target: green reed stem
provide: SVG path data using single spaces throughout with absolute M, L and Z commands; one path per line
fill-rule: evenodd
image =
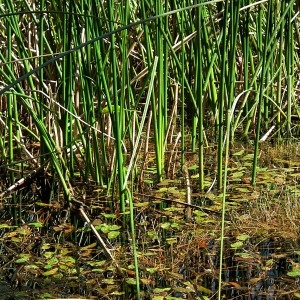
M 44 56 L 43 58 L 44 52 L 44 39 L 45 41 L 44 34 L 45 29 L 44 25 L 45 17 L 44 15 L 39 15 L 39 47 L 38 45 L 40 57 L 38 61 L 40 66 L 41 65 L 42 65 L 44 61 Z M 39 89 L 43 93 L 40 93 L 38 98 L 39 98 L 40 105 L 39 116 L 40 119 L 43 120 L 45 115 L 43 107 L 45 103 L 43 92 L 45 92 L 45 89 L 43 84 L 44 82 L 44 72 L 42 69 L 38 72 L 39 80 L 40 80 Z M 41 163 L 39 164 L 43 165 L 44 163 L 44 158 L 43 154 L 45 153 L 45 147 L 44 143 L 41 143 L 40 147 L 41 157 Z M 45 1 L 41 0 L 40 3 L 40 7 L 39 5 L 40 10 L 44 10 L 45 5 Z
M 203 53 L 203 49 L 204 49 L 202 41 L 202 33 L 205 26 L 203 18 L 203 7 L 199 7 L 197 10 L 197 37 L 196 60 L 196 68 L 195 85 L 196 93 L 198 101 L 198 128 L 199 150 L 199 187 L 200 191 L 204 191 L 204 142 L 203 133 L 204 129 L 203 120 L 204 116 L 203 107 L 203 60 L 204 62 Z
M 122 189 L 124 182 L 124 168 L 123 163 L 122 142 L 123 130 L 121 122 L 121 116 L 123 112 L 118 108 L 121 108 L 119 100 L 118 91 L 118 79 L 117 66 L 116 41 L 114 34 L 110 36 L 111 48 L 111 53 L 110 51 L 111 58 L 111 64 L 113 80 L 112 84 L 113 88 L 114 108 L 115 106 L 114 112 L 110 109 L 110 113 L 112 117 L 113 122 L 113 126 L 116 138 L 116 146 L 117 160 L 118 172 L 119 192 L 121 212 L 125 212 L 125 196 L 124 192 L 126 191 Z M 109 1 L 108 14 L 110 20 L 114 20 L 114 1 Z M 112 21 L 110 24 L 110 31 L 113 32 L 114 30 L 114 25 Z M 123 103 L 122 105 L 123 109 L 124 107 Z
M 277 58 L 276 63 L 277 67 L 279 70 L 276 82 L 277 82 L 277 85 L 276 102 L 279 107 L 281 103 L 282 91 L 282 77 L 283 61 L 284 55 L 283 57 L 284 45 L 284 23 L 281 23 L 279 31 L 279 37 L 278 42 L 279 40 L 279 46 Z M 276 120 L 277 127 L 279 128 L 281 123 L 282 117 L 281 113 L 278 113 Z M 285 3 L 286 2 L 282 1 L 276 5 L 280 6 L 279 11 L 280 12 L 284 10 Z M 280 135 L 280 131 L 278 131 L 277 137 L 280 138 L 281 134 Z
M 184 68 L 182 68 L 181 83 L 181 110 L 180 114 L 181 118 L 181 167 L 182 172 L 184 170 L 185 160 L 185 103 L 186 105 L 185 98 L 185 82 L 184 77 L 185 79 L 184 72 Z M 181 65 L 185 67 L 185 54 L 186 56 L 185 46 L 183 42 L 184 36 L 184 32 L 185 31 L 181 30 Z M 182 29 L 184 25 L 184 13 L 183 11 L 180 15 L 180 25 Z
M 266 30 L 265 32 L 264 47 L 262 53 L 263 57 L 262 61 L 262 65 L 260 81 L 259 92 L 258 104 L 257 113 L 256 136 L 255 140 L 254 159 L 252 173 L 252 184 L 255 185 L 256 181 L 256 177 L 257 163 L 258 157 L 260 132 L 261 124 L 261 111 L 263 103 L 263 99 L 264 95 L 263 93 L 265 84 L 266 66 L 266 63 L 268 51 L 268 47 L 269 32 Z M 272 13 L 271 15 L 272 9 L 272 0 L 268 2 L 267 23 L 266 29 L 267 28 L 270 26 L 271 19 Z
M 224 174 L 222 188 L 222 219 L 221 223 L 220 244 L 220 255 L 219 270 L 218 291 L 218 299 L 222 299 L 222 283 L 223 263 L 223 259 L 225 248 L 224 250 L 225 232 L 225 224 L 226 203 L 227 181 L 229 153 L 230 137 L 233 111 L 231 116 L 231 110 L 229 109 L 227 110 L 226 111 L 226 118 L 227 122 L 226 127 L 227 129 L 225 137 L 225 155 L 224 170 Z
M 218 100 L 218 108 L 219 112 L 218 119 L 218 155 L 217 162 L 218 160 L 217 177 L 217 181 L 218 187 L 220 190 L 222 186 L 223 164 L 223 145 L 224 115 L 224 111 L 225 107 L 224 106 L 229 104 L 225 98 L 226 90 L 227 64 L 227 37 L 228 39 L 227 32 L 227 25 L 229 17 L 228 2 L 229 1 L 225 1 L 224 8 L 223 22 L 222 33 L 222 48 L 221 53 L 222 59 L 220 79 L 220 90 Z
M 291 124 L 292 106 L 294 94 L 294 55 L 295 51 L 294 42 L 294 34 L 292 21 L 293 15 L 293 7 L 295 0 L 287 0 L 285 4 L 291 4 L 287 14 L 286 23 L 286 36 L 285 43 L 286 53 L 285 60 L 286 58 L 285 66 L 286 64 L 287 80 L 287 120 L 286 125 L 287 137 L 291 137 Z
M 8 163 L 12 163 L 14 159 L 13 140 L 13 114 L 14 100 L 13 102 L 14 95 L 10 94 L 7 97 L 7 117 L 8 139 Z M 8 49 L 7 50 L 7 60 L 11 62 L 12 56 L 12 40 L 13 39 L 9 38 L 7 42 Z M 9 23 L 7 26 L 7 36 L 11 38 L 12 34 L 12 29 Z M 14 172 L 11 172 L 11 182 L 14 182 Z M 9 65 L 6 67 L 11 69 Z

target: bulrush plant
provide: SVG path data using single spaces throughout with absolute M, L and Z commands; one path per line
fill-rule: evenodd
M 198 181 L 194 189 L 201 194 L 222 191 L 219 269 L 217 296 L 221 299 L 223 289 L 222 274 L 225 238 L 230 151 L 236 141 L 245 141 L 254 148 L 251 166 L 251 184 L 256 185 L 260 147 L 269 140 L 292 138 L 299 134 L 298 74 L 299 70 L 299 23 L 298 4 L 295 0 L 274 1 L 254 1 L 250 0 L 230 1 L 213 0 L 196 2 L 183 0 L 167 1 L 61 1 L 20 1 L 4 0 L 0 5 L 1 24 L 0 79 L 0 170 L 6 171 L 5 188 L 0 189 L 7 219 L 13 219 L 16 226 L 22 222 L 22 205 L 25 200 L 19 197 L 18 191 L 42 175 L 44 182 L 48 180 L 55 191 L 44 191 L 41 197 L 54 210 L 54 203 L 67 207 L 68 213 L 60 222 L 70 221 L 69 208 L 72 204 L 84 217 L 86 213 L 85 209 L 92 211 L 100 209 L 98 203 L 92 204 L 84 191 L 79 191 L 80 184 L 86 185 L 88 190 L 100 191 L 105 194 L 107 205 L 114 214 L 104 213 L 106 221 L 113 219 L 123 230 L 113 234 L 117 245 L 130 245 L 132 250 L 135 281 L 131 282 L 138 299 L 142 298 L 139 263 L 140 245 L 136 237 L 136 224 L 139 217 L 134 200 L 142 193 L 145 182 L 137 183 L 146 173 L 153 185 L 150 194 L 171 174 L 173 180 L 180 177 L 185 183 L 187 196 L 183 198 L 188 222 L 200 216 L 191 214 L 196 205 L 191 202 L 190 171 L 197 172 Z M 161 197 L 157 207 L 160 214 L 170 203 L 181 206 L 178 202 L 166 201 Z M 196 161 L 187 167 L 187 155 L 192 152 Z M 214 160 L 213 175 L 206 168 Z M 170 248 L 174 249 L 172 237 L 168 237 Z M 114 259 L 110 249 L 104 248 L 110 258 Z M 175 228 L 165 221 L 164 229 Z M 209 156 L 213 146 L 215 159 Z M 123 265 L 116 264 L 121 275 Z M 74 242 L 79 240 L 74 232 Z M 64 234 L 59 233 L 59 242 Z M 174 171 L 179 164 L 178 173 Z

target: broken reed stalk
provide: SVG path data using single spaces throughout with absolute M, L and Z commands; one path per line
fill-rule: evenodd
M 38 173 L 42 171 L 44 168 L 45 164 L 42 166 L 41 166 L 34 170 L 28 175 L 27 176 L 20 179 L 15 183 L 12 185 L 5 191 L 0 194 L 0 202 L 6 196 L 16 191 L 23 186 L 29 181 L 35 177 L 36 177 Z M 1 206 L 3 205 L 1 202 Z
M 99 243 L 102 247 L 106 256 L 115 264 L 117 270 L 120 275 L 123 275 L 123 273 L 120 267 L 114 258 L 111 253 L 111 249 L 108 249 L 108 248 L 103 240 L 94 226 L 91 222 L 84 210 L 83 206 L 83 202 L 82 205 L 79 206 L 78 209 L 82 216 L 85 220 L 95 235 L 95 236 Z M 75 201 L 76 204 L 79 202 Z

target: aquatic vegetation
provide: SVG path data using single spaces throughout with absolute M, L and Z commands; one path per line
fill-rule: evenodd
M 297 78 L 299 71 L 299 14 L 297 1 L 228 1 L 214 0 L 196 3 L 185 1 L 63 1 L 6 1 L 0 4 L 2 46 L 0 76 L 0 247 L 1 251 L 0 276 L 14 287 L 13 297 L 24 297 L 24 289 L 32 298 L 75 297 L 130 299 L 215 299 L 241 297 L 298 297 L 299 255 L 298 231 L 299 191 L 299 94 Z

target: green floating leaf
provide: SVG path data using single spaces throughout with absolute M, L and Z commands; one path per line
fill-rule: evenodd
M 94 248 L 98 245 L 97 244 L 96 242 L 91 244 L 90 244 L 81 248 L 81 250 L 86 250 Z
M 148 202 L 143 202 L 139 203 L 135 203 L 134 206 L 137 207 L 145 207 L 149 206 L 150 203 Z
M 171 227 L 175 229 L 179 229 L 179 224 L 177 223 L 173 223 L 172 222 Z
M 242 160 L 246 161 L 244 160 L 252 160 L 254 156 L 254 154 L 248 154 L 244 156 L 243 155 Z
M 103 273 L 104 271 L 104 269 L 100 269 L 98 268 L 96 269 L 92 269 L 92 272 L 99 273 Z
M 11 228 L 15 226 L 11 226 L 7 224 L 0 224 L 0 229 L 5 228 Z
M 168 244 L 173 245 L 171 244 L 177 243 L 177 238 L 167 238 L 166 240 Z
M 179 212 L 184 210 L 184 208 L 180 207 L 166 207 L 168 208 L 163 208 L 164 211 L 171 212 Z
M 200 216 L 196 216 L 195 219 L 195 221 L 197 224 L 201 224 L 207 219 Z
M 17 230 L 17 234 L 18 233 L 22 235 L 29 235 L 31 233 L 31 229 L 30 228 L 26 226 L 21 226 L 23 227 L 19 227 Z
M 16 243 L 20 242 L 20 238 L 14 237 L 12 237 L 11 240 L 12 241 Z
M 33 226 L 37 228 L 39 228 L 43 227 L 43 223 L 39 222 L 33 222 L 35 223 L 30 223 L 27 225 L 32 226 Z
M 37 266 L 35 265 L 26 265 L 25 268 L 27 270 L 36 270 L 41 269 Z
M 119 236 L 120 234 L 120 232 L 118 231 L 110 231 L 108 234 L 108 238 L 111 239 L 113 239 Z
M 127 284 L 136 285 L 136 280 L 132 278 L 127 280 L 126 281 Z
M 49 204 L 41 202 L 37 202 L 39 201 L 35 202 L 35 205 L 42 206 L 49 206 Z
M 49 243 L 43 243 L 41 247 L 41 250 L 46 250 L 52 247 L 51 246 Z
M 157 231 L 151 230 L 147 232 L 147 235 L 153 239 L 158 239 L 158 236 L 156 232 Z
M 112 285 L 115 284 L 115 279 L 111 278 L 107 279 L 103 279 L 102 282 L 106 284 Z
M 130 264 L 129 266 L 128 264 L 128 269 L 130 270 L 134 270 L 135 269 L 135 265 L 134 264 Z
M 196 179 L 199 178 L 199 173 L 191 176 L 192 179 Z
M 20 258 L 15 261 L 17 263 L 22 263 L 26 262 L 30 259 L 31 255 L 29 254 L 20 254 Z
M 189 167 L 188 166 L 188 170 L 196 170 L 200 167 L 197 165 L 193 165 Z
M 72 274 L 74 275 L 78 273 L 79 272 L 77 268 L 73 267 L 75 268 L 70 268 L 69 266 L 65 266 L 68 267 L 66 269 L 69 275 Z
M 101 213 L 101 215 L 108 219 L 115 219 L 116 217 L 116 215 L 114 214 Z
M 52 297 L 54 296 L 49 293 L 44 293 L 40 295 L 41 299 L 54 298 Z
M 70 256 L 66 256 L 68 257 L 64 257 L 61 261 L 61 262 L 66 263 L 68 263 L 75 264 L 76 260 L 72 257 Z
M 47 263 L 44 267 L 46 269 L 51 269 L 53 266 L 54 265 L 58 263 L 58 259 L 56 257 L 52 257 Z
M 151 274 L 153 274 L 157 272 L 157 268 L 146 268 L 146 271 L 150 273 Z
M 237 187 L 234 189 L 238 192 L 243 193 L 249 193 L 250 191 L 250 189 L 248 188 L 243 188 Z
M 111 227 L 110 225 L 110 229 L 111 231 L 116 230 L 118 230 L 122 227 L 118 225 L 112 225 Z
M 199 217 L 204 217 L 208 216 L 208 214 L 203 212 L 204 211 L 196 210 L 195 209 L 194 214 Z
M 169 229 L 171 225 L 171 223 L 169 222 L 167 222 L 162 224 L 159 226 L 163 229 Z
M 246 150 L 243 149 L 233 154 L 233 156 L 241 156 L 244 152 Z
M 239 242 L 234 243 L 230 245 L 232 247 L 230 248 L 236 249 L 241 248 L 243 246 L 243 242 L 239 241 Z
M 95 227 L 97 231 L 98 230 L 100 229 L 103 233 L 108 233 L 110 230 L 110 225 L 106 224 L 101 224 Z
M 300 293 L 294 293 L 294 297 L 298 299 L 300 299 Z
M 242 234 L 244 235 L 240 235 L 236 237 L 237 240 L 242 241 L 247 241 L 245 240 L 249 239 L 250 236 L 246 234 Z
M 151 179 L 145 179 L 144 178 L 143 183 L 149 184 L 153 184 L 153 180 Z
M 267 267 L 269 267 L 273 265 L 274 263 L 274 259 L 270 259 L 268 260 L 267 260 L 265 264 L 266 264 Z
M 125 292 L 115 291 L 113 292 L 109 295 L 113 295 L 120 296 L 125 294 Z
M 57 258 L 58 257 L 53 256 L 48 262 L 48 264 L 57 264 L 59 262 Z
M 102 266 L 107 262 L 104 260 L 100 261 L 92 261 L 86 262 L 87 264 L 94 267 L 98 267 Z
M 171 290 L 171 288 L 156 288 L 152 291 L 157 294 L 159 294 L 157 293 L 167 292 Z
M 53 268 L 55 269 L 52 269 L 43 273 L 42 272 L 43 276 L 49 276 L 53 275 L 57 273 L 59 269 L 57 268 Z
M 232 178 L 241 178 L 244 174 L 244 172 L 242 171 L 238 171 L 240 172 L 236 172 L 231 174 Z
M 300 276 L 300 270 L 298 269 L 296 269 L 292 271 L 287 273 L 288 276 L 292 277 L 296 277 Z
M 247 253 L 236 253 L 235 255 L 246 259 L 253 258 L 253 256 L 251 254 Z
M 146 252 L 141 255 L 145 256 L 156 256 L 157 254 L 158 253 L 154 252 L 148 251 L 150 252 Z
M 207 294 L 211 294 L 211 290 L 206 288 L 207 287 L 200 286 L 196 288 L 198 289 L 197 290 L 202 292 L 203 293 Z
M 47 258 L 49 258 L 53 256 L 54 254 L 54 252 L 48 251 L 44 253 L 44 256 Z

